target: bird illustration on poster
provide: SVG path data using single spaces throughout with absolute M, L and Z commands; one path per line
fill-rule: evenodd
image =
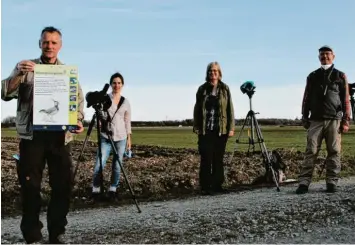
M 55 122 L 55 119 L 54 121 L 53 116 L 57 114 L 59 111 L 59 101 L 52 99 L 54 106 L 46 109 L 43 109 L 39 110 L 39 113 L 43 115 L 43 121 L 48 122 Z

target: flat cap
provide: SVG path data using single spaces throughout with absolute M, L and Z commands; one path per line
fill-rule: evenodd
M 325 45 L 319 48 L 319 52 L 324 51 L 329 51 L 333 52 L 333 49 L 329 46 Z

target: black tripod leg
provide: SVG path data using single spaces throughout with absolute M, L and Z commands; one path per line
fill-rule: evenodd
M 97 125 L 97 134 L 98 150 L 98 154 L 100 165 L 99 171 L 100 189 L 101 194 L 105 193 L 104 192 L 104 182 L 103 173 L 102 156 L 101 139 L 100 124 L 102 124 L 101 121 L 102 118 L 99 116 L 95 116 L 99 119 L 97 121 L 96 119 Z M 96 114 L 99 115 L 99 113 L 97 110 Z
M 74 186 L 74 184 L 76 175 L 78 168 L 80 162 L 84 160 L 82 156 L 87 142 L 89 138 L 92 131 L 92 129 L 94 125 L 96 117 L 95 114 L 94 114 L 88 128 L 87 134 L 84 141 L 81 151 L 79 155 L 77 164 L 74 170 L 73 176 L 72 178 L 72 182 Z
M 253 146 L 253 151 L 254 149 L 254 141 L 253 126 L 253 122 L 252 118 L 253 112 L 251 109 L 247 114 L 247 115 L 242 128 L 240 132 L 240 135 L 244 128 L 247 124 L 250 128 L 247 130 L 251 130 L 250 132 L 248 131 L 248 148 L 247 155 L 248 153 L 249 155 L 251 146 Z
M 255 114 L 253 111 L 250 111 L 250 132 L 251 136 L 250 139 L 249 148 L 250 150 L 250 145 L 252 145 L 252 150 L 253 148 L 252 152 L 255 152 L 255 143 L 254 138 L 255 138 L 254 134 L 255 124 L 254 122 Z M 249 150 L 248 151 L 249 153 Z
M 269 168 L 270 169 L 272 173 L 273 179 L 277 188 L 277 191 L 280 192 L 279 184 L 276 175 L 276 173 L 273 168 L 270 157 L 268 152 L 262 135 L 261 130 L 258 123 L 256 118 L 254 114 L 253 116 L 253 121 L 254 121 L 257 134 L 258 140 L 263 156 L 266 161 L 268 166 L 267 167 L 266 172 Z
M 247 124 L 248 121 L 250 121 L 250 111 L 249 113 L 248 111 L 247 116 L 246 116 L 240 131 L 236 139 L 236 144 L 234 148 L 230 158 L 229 160 L 229 164 L 231 164 L 233 158 L 235 153 L 237 150 L 237 143 L 241 142 L 240 141 L 240 138 L 244 129 Z
M 244 131 L 244 127 L 248 124 L 247 123 L 250 119 L 250 114 L 249 116 L 250 112 L 249 111 L 245 119 L 241 129 L 236 140 L 236 141 L 238 144 L 240 139 L 243 129 Z
M 121 169 L 123 173 L 125 180 L 128 186 L 133 199 L 135 203 L 138 210 L 138 213 L 141 213 L 141 210 L 138 204 L 135 196 L 130 184 L 126 175 L 126 173 L 121 162 L 119 161 L 118 160 Z M 111 135 L 109 133 L 108 136 L 111 143 L 112 148 L 117 159 L 119 159 L 118 151 L 117 150 L 112 139 Z
M 267 153 L 267 151 L 261 131 L 260 127 L 258 123 L 255 115 L 253 115 L 253 119 L 252 119 L 254 122 L 255 127 L 257 136 L 260 149 L 261 150 L 264 157 L 266 157 L 268 154 L 265 154 L 265 152 Z

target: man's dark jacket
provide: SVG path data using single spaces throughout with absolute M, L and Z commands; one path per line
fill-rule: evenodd
M 347 79 L 345 73 L 336 69 L 333 64 L 330 68 L 326 69 L 320 68 L 310 73 L 307 78 L 306 88 L 305 88 L 302 107 L 302 114 L 304 119 L 317 120 L 335 119 L 342 120 L 345 124 L 349 125 L 350 119 L 350 110 L 351 112 L 349 97 L 349 91 Z

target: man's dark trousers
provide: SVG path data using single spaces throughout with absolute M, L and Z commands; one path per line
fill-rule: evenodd
M 64 233 L 67 222 L 66 216 L 69 211 L 70 199 L 72 187 L 72 177 L 73 171 L 70 144 L 65 145 L 64 142 L 65 137 L 64 132 L 34 132 L 33 140 L 27 140 L 21 139 L 19 147 L 20 149 L 20 159 L 18 167 L 19 180 L 21 187 L 22 211 L 21 230 L 24 236 L 25 240 L 29 239 L 33 239 L 33 236 L 38 236 L 43 225 L 39 218 L 41 206 L 41 197 L 40 193 L 41 189 L 42 175 L 46 163 L 48 164 L 49 182 L 51 189 L 51 196 L 47 211 L 47 227 L 50 234 L 56 236 Z
M 200 186 L 202 190 L 207 191 L 211 189 L 217 190 L 221 188 L 224 181 L 224 168 L 223 159 L 226 147 L 226 144 L 228 139 L 228 135 L 221 135 L 217 132 L 207 131 L 205 135 L 199 135 L 198 141 L 198 145 L 199 151 L 201 157 L 199 177 Z

